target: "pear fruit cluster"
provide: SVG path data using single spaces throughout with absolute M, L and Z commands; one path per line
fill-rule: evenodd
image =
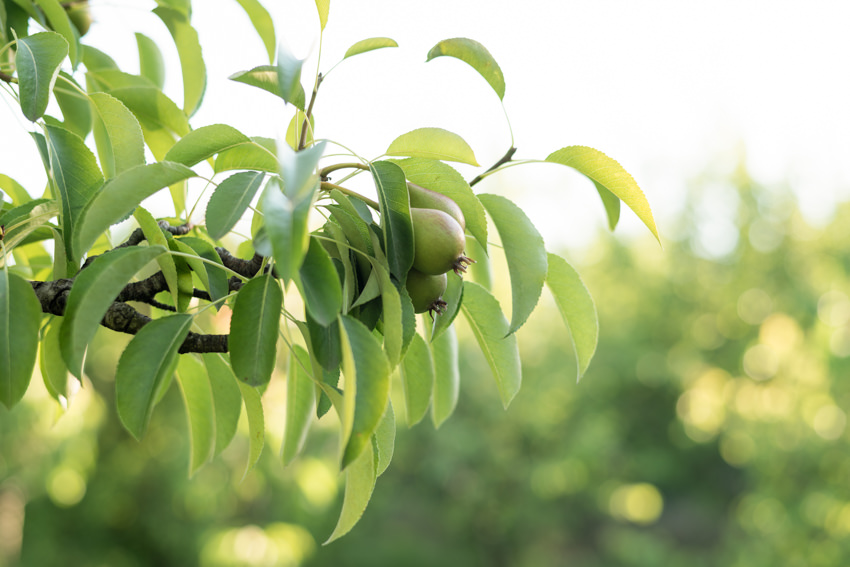
M 428 312 L 441 314 L 446 309 L 446 302 L 441 299 L 447 287 L 447 274 L 450 270 L 461 276 L 466 270 L 468 265 L 474 261 L 464 255 L 465 241 L 465 219 L 459 205 L 449 197 L 412 183 L 408 183 L 411 218 L 414 236 L 414 257 L 412 269 L 408 272 L 406 286 L 416 313 Z

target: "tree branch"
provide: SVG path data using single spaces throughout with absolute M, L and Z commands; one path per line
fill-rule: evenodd
M 156 300 L 154 296 L 169 289 L 163 273 L 159 271 L 145 279 L 127 284 L 121 291 L 109 307 L 101 322 L 102 326 L 114 331 L 134 335 L 153 319 L 141 313 L 127 302 L 145 303 L 161 310 L 175 311 L 174 307 L 162 303 Z M 30 281 L 32 287 L 42 307 L 42 312 L 59 316 L 64 316 L 68 298 L 74 279 L 58 279 L 51 281 Z M 180 353 L 199 353 L 228 352 L 228 335 L 205 334 L 190 332 L 179 349 Z M 217 247 L 216 249 L 225 267 L 247 279 L 257 275 L 265 258 L 255 253 L 251 259 L 247 260 L 236 257 L 225 248 Z M 172 226 L 162 220 L 159 225 L 164 230 L 175 236 L 185 235 L 194 227 L 190 225 Z M 137 245 L 146 239 L 141 229 L 136 229 L 125 242 L 114 248 L 120 248 Z M 241 277 L 233 276 L 228 281 L 229 292 L 237 291 L 244 285 Z M 200 290 L 193 290 L 193 296 L 208 301 L 212 300 L 207 292 Z M 92 256 L 87 259 L 83 266 L 84 270 L 98 256 Z
M 483 173 L 477 176 L 469 182 L 470 187 L 474 186 L 474 185 L 483 180 L 486 174 L 496 169 L 502 165 L 511 161 L 513 156 L 517 150 L 517 148 L 512 146 L 506 153 L 506 154 L 495 163 Z

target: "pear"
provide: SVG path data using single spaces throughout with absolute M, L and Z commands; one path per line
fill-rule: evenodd
M 473 261 L 464 255 L 465 239 L 464 230 L 452 216 L 440 210 L 434 209 L 410 208 L 414 237 L 414 253 L 413 268 L 425 274 L 432 275 L 444 274 L 450 270 L 454 270 L 458 274 L 465 272 L 467 265 Z
M 465 218 L 460 208 L 455 201 L 444 195 L 420 186 L 414 183 L 408 182 L 408 191 L 411 208 L 433 209 L 440 210 L 450 215 L 457 221 L 461 228 L 465 230 Z
M 424 274 L 416 269 L 412 269 L 407 273 L 406 288 L 413 303 L 415 313 L 423 313 L 427 311 L 436 312 L 440 314 L 446 309 L 446 302 L 442 300 L 442 294 L 446 291 L 447 285 L 447 274 L 432 275 Z
M 83 0 L 64 4 L 68 17 L 79 33 L 80 37 L 86 35 L 92 23 L 92 17 L 88 0 Z

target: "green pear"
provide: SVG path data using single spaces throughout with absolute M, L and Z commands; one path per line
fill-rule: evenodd
M 432 275 L 424 274 L 416 269 L 412 269 L 407 273 L 406 288 L 413 303 L 415 313 L 423 313 L 427 311 L 436 312 L 440 315 L 446 307 L 446 303 L 442 299 L 442 294 L 447 290 L 447 274 Z
M 452 269 L 457 273 L 465 272 L 467 265 L 473 261 L 464 255 L 465 241 L 464 230 L 452 216 L 440 210 L 432 209 L 410 208 L 414 237 L 414 253 L 413 268 L 425 274 L 432 275 L 444 274 Z
M 460 208 L 455 201 L 444 195 L 410 182 L 408 182 L 408 191 L 411 208 L 433 209 L 440 210 L 450 215 L 457 221 L 461 228 L 465 230 L 465 218 Z

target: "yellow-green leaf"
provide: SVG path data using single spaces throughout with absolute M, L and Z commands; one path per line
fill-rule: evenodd
M 479 166 L 473 151 L 466 141 L 458 135 L 441 128 L 428 127 L 414 130 L 400 136 L 393 141 L 386 152 L 388 156 L 417 157 L 464 163 L 475 166 Z
M 502 100 L 505 96 L 505 83 L 503 73 L 494 58 L 484 46 L 478 42 L 467 38 L 454 38 L 441 41 L 429 51 L 426 61 L 442 56 L 450 56 L 462 60 L 471 66 L 484 78 Z

